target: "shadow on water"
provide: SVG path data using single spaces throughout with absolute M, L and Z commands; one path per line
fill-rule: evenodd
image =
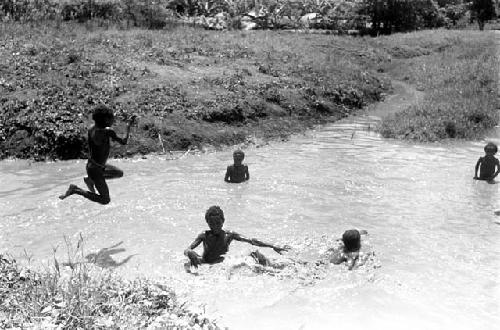
M 93 264 L 101 268 L 116 268 L 121 266 L 125 264 L 131 260 L 136 254 L 130 255 L 120 261 L 116 261 L 112 256 L 112 255 L 124 252 L 127 250 L 125 248 L 116 248 L 124 243 L 121 240 L 120 242 L 109 247 L 100 249 L 98 252 L 88 254 L 84 257 L 86 261 L 79 263 Z M 65 266 L 72 267 L 79 262 L 66 262 L 62 264 Z
M 134 255 L 130 255 L 118 262 L 113 259 L 112 255 L 127 251 L 123 248 L 115 248 L 121 245 L 124 242 L 122 241 L 110 247 L 101 249 L 96 253 L 91 253 L 85 256 L 85 259 L 90 263 L 92 263 L 102 268 L 115 268 L 123 265 L 129 261 Z

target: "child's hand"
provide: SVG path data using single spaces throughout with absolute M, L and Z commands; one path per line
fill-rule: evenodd
M 282 247 L 274 247 L 273 250 L 278 253 L 280 254 L 284 251 L 288 251 L 292 248 L 290 246 L 286 245 Z
M 478 177 L 476 176 L 475 175 L 473 179 L 475 180 L 478 180 Z
M 138 118 L 138 115 L 134 113 L 134 115 L 133 113 L 129 119 L 129 126 L 132 126 L 137 118 Z

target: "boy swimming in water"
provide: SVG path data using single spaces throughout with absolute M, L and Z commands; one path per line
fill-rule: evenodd
M 498 150 L 497 146 L 494 143 L 490 142 L 484 147 L 485 157 L 480 157 L 476 164 L 475 168 L 475 172 L 474 179 L 477 180 L 484 180 L 489 183 L 493 183 L 495 178 L 500 172 L 500 163 L 498 159 L 494 156 Z M 478 175 L 478 169 L 480 173 L 478 177 Z
M 80 195 L 90 200 L 104 205 L 110 202 L 109 190 L 105 179 L 119 178 L 123 176 L 123 171 L 116 167 L 105 163 L 108 159 L 110 150 L 110 139 L 123 145 L 127 144 L 129 137 L 131 127 L 136 117 L 135 115 L 131 117 L 128 123 L 125 138 L 118 137 L 115 131 L 110 127 L 114 122 L 114 115 L 111 109 L 104 105 L 99 105 L 94 109 L 92 117 L 95 123 L 88 131 L 89 156 L 86 168 L 88 176 L 83 179 L 89 191 L 84 190 L 75 185 L 71 184 L 65 194 L 58 197 L 64 199 L 74 194 Z
M 361 247 L 361 235 L 365 235 L 368 233 L 364 230 L 359 231 L 356 229 L 352 229 L 344 232 L 341 239 L 339 241 L 339 246 L 328 249 L 325 255 L 324 260 L 319 262 L 319 264 L 329 262 L 335 264 L 341 264 L 345 262 L 349 270 L 351 270 L 355 267 L 363 265 L 366 261 L 369 254 L 366 254 L 360 251 Z
M 189 258 L 189 262 L 184 266 L 188 267 L 191 266 L 198 267 L 198 265 L 205 263 L 210 264 L 221 263 L 224 259 L 224 255 L 228 252 L 229 246 L 233 240 L 245 242 L 260 247 L 269 247 L 280 254 L 284 251 L 289 250 L 288 246 L 281 247 L 266 243 L 256 239 L 250 239 L 231 231 L 226 231 L 222 229 L 225 220 L 222 209 L 218 206 L 211 206 L 206 212 L 205 219 L 210 229 L 201 233 L 190 245 L 183 253 Z M 201 257 L 193 250 L 203 242 L 203 252 Z M 264 256 L 260 252 L 256 251 L 250 255 L 259 262 L 258 260 Z
M 241 163 L 245 158 L 244 152 L 240 150 L 236 150 L 233 154 L 234 164 L 227 167 L 227 169 L 224 180 L 231 183 L 240 183 L 249 180 L 249 175 L 248 166 Z

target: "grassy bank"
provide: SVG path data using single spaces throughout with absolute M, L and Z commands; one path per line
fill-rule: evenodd
M 498 103 L 497 99 L 499 58 L 497 58 L 495 37 L 493 32 L 464 31 L 458 32 L 440 32 L 441 36 L 448 34 L 455 41 L 453 46 L 438 52 L 430 53 L 418 50 L 418 45 L 433 40 L 434 31 L 414 33 L 399 36 L 400 49 L 394 61 L 386 66 L 386 70 L 392 78 L 407 82 L 425 93 L 423 101 L 383 121 L 380 131 L 384 137 L 422 141 L 436 141 L 449 138 L 458 138 L 469 139 L 480 138 L 484 132 L 498 124 Z M 379 42 L 383 44 L 392 44 L 396 40 L 383 37 Z M 425 56 L 415 56 L 415 49 Z M 439 50 L 439 43 L 435 43 Z
M 263 138 L 284 137 L 320 121 L 337 119 L 381 98 L 381 94 L 388 91 L 389 84 L 369 68 L 369 63 L 381 60 L 376 52 L 369 51 L 367 42 L 346 38 L 261 31 L 251 32 L 212 32 L 186 27 L 180 27 L 159 31 L 135 30 L 101 30 L 73 24 L 55 28 L 46 25 L 31 28 L 14 24 L 3 24 L 0 31 L 1 73 L 0 125 L 1 157 L 67 158 L 85 157 L 85 129 L 89 124 L 89 114 L 94 104 L 103 103 L 113 106 L 118 116 L 118 130 L 131 111 L 142 115 L 131 146 L 117 150 L 118 154 L 158 151 L 163 150 L 158 140 L 161 134 L 165 149 L 174 150 L 211 145 L 217 146 L 244 142 L 248 136 L 255 135 Z
M 200 312 L 193 311 L 184 303 L 178 300 L 172 289 L 145 279 L 137 279 L 133 281 L 127 281 L 120 278 L 113 273 L 100 271 L 93 264 L 81 263 L 60 264 L 55 258 L 53 265 L 42 271 L 35 271 L 19 266 L 14 259 L 0 255 L 0 328 L 5 329 L 162 329 L 221 329 L 214 320 L 210 320 Z
M 124 132 L 124 121 L 134 112 L 141 116 L 129 146 L 113 148 L 114 156 L 220 146 L 274 139 L 284 139 L 291 133 L 302 131 L 317 123 L 333 121 L 355 112 L 367 104 L 378 101 L 391 91 L 390 80 L 394 78 L 406 80 L 429 92 L 428 105 L 418 108 L 442 114 L 444 109 L 456 109 L 458 90 L 484 105 L 482 109 L 489 108 L 493 70 L 483 70 L 493 59 L 480 49 L 489 42 L 487 35 L 469 31 L 437 31 L 400 34 L 379 38 L 357 38 L 315 34 L 300 34 L 280 31 L 222 32 L 208 31 L 182 26 L 172 26 L 162 31 L 102 29 L 89 23 L 61 25 L 50 23 L 35 26 L 1 23 L 0 31 L 0 158 L 10 157 L 44 159 L 50 158 L 65 159 L 86 157 L 86 129 L 91 123 L 89 115 L 96 104 L 103 103 L 113 107 L 117 115 L 117 131 Z M 497 120 L 487 116 L 477 115 L 471 119 L 480 123 L 475 131 L 462 133 L 460 121 L 445 118 L 457 138 L 476 136 L 484 128 L 495 124 Z M 404 125 L 387 120 L 382 131 L 387 136 L 423 139 L 424 134 L 391 132 L 391 128 Z M 478 82 L 472 87 L 457 89 L 454 84 L 465 83 L 471 80 Z M 470 76 L 479 69 L 480 77 L 467 77 L 466 70 Z M 438 117 L 455 116 L 452 110 Z M 417 121 L 411 129 L 418 132 L 416 125 L 427 124 Z M 439 90 L 444 96 L 431 96 Z M 449 66 L 452 73 L 442 73 Z

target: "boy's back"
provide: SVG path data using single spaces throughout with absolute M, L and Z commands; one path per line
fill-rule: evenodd
M 496 166 L 499 166 L 499 160 L 492 155 L 486 155 L 480 159 L 481 163 L 480 168 L 480 178 L 483 179 L 488 179 L 492 177 L 495 173 L 496 169 Z

